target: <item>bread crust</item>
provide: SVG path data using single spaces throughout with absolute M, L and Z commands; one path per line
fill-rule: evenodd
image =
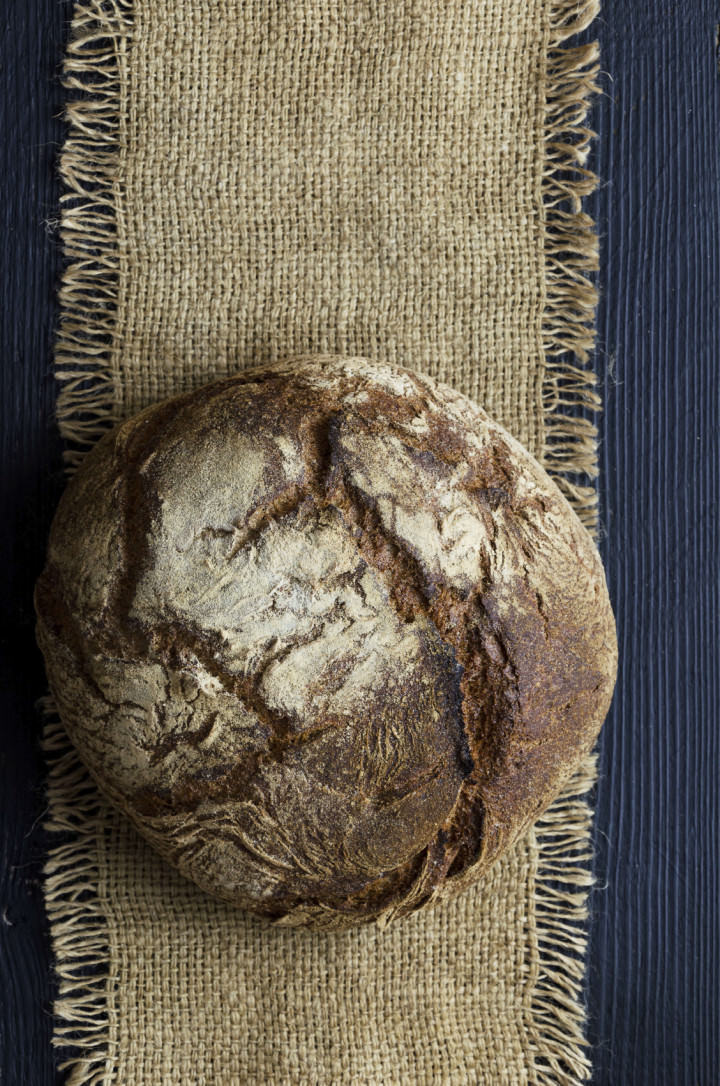
M 552 801 L 595 740 L 611 699 L 618 659 L 614 622 L 598 552 L 561 492 L 525 449 L 466 397 L 419 374 L 346 357 L 312 356 L 241 374 L 152 407 L 117 428 L 96 446 L 68 487 L 53 523 L 46 567 L 36 586 L 38 640 L 65 727 L 99 785 L 159 852 L 206 891 L 283 924 L 337 928 L 374 919 L 386 922 L 454 894 L 480 877 Z

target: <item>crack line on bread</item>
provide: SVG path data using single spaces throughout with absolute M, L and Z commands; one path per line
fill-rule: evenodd
M 404 623 L 421 618 L 430 625 L 444 645 L 450 648 L 464 670 L 471 661 L 469 653 L 457 650 L 462 647 L 460 640 L 454 636 L 448 617 L 457 608 L 465 608 L 468 604 L 452 589 L 445 590 L 450 597 L 450 606 L 444 615 L 432 601 L 432 586 L 420 563 L 396 535 L 388 531 L 376 509 L 364 494 L 349 481 L 339 450 L 333 444 L 331 435 L 334 418 L 330 416 L 313 427 L 313 451 L 315 459 L 315 495 L 319 508 L 333 507 L 339 510 L 362 557 L 380 575 L 398 615 Z M 462 696 L 460 720 L 461 757 L 471 764 L 460 786 L 453 808 L 431 842 L 418 854 L 425 857 L 418 875 L 417 893 L 430 895 L 435 887 L 443 881 L 456 858 L 463 840 L 465 825 L 453 825 L 458 812 L 466 816 L 465 822 L 482 821 L 481 811 L 473 817 L 472 810 L 482 806 L 477 779 L 480 769 L 466 714 L 467 699 Z M 482 848 L 482 834 L 475 843 Z M 477 654 L 472 654 L 472 662 L 477 661 Z M 412 910 L 408 900 L 407 911 Z
M 225 558 L 229 564 L 245 546 L 259 540 L 263 535 L 277 520 L 296 512 L 307 499 L 307 494 L 299 484 L 292 484 L 272 501 L 255 510 L 243 523 L 233 522 L 231 547 Z M 209 533 L 218 529 L 204 529 Z
M 153 630 L 148 646 L 149 658 L 165 667 L 180 671 L 186 668 L 190 659 L 195 658 L 221 685 L 224 691 L 233 696 L 268 729 L 269 737 L 266 750 L 247 756 L 248 772 L 241 775 L 247 785 L 263 762 L 278 761 L 289 748 L 301 745 L 337 727 L 338 720 L 299 732 L 293 730 L 293 717 L 271 709 L 259 689 L 265 670 L 273 663 L 300 645 L 308 643 L 318 636 L 319 624 L 306 634 L 270 657 L 261 668 L 249 675 L 234 675 L 222 666 L 218 658 L 220 651 L 219 638 L 215 646 L 206 632 L 193 629 L 190 623 L 177 621 L 160 625 Z M 225 778 L 231 786 L 221 798 L 232 798 L 243 794 L 238 785 L 238 766 L 234 766 L 216 780 L 214 790 L 220 789 Z M 178 783 L 178 791 L 187 786 L 189 778 Z M 186 737 L 178 735 L 177 742 Z

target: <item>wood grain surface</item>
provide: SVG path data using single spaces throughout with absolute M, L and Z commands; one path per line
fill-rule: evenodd
M 0 218 L 0 290 L 0 345 L 2 361 L 0 452 L 2 499 L 0 510 L 0 638 L 2 643 L 0 665 L 0 1082 L 5 1086 L 42 1086 L 63 1080 L 54 1070 L 55 1058 L 50 1046 L 52 987 L 49 946 L 40 880 L 44 841 L 40 825 L 44 808 L 44 766 L 39 747 L 41 720 L 35 702 L 46 690 L 42 663 L 34 642 L 33 582 L 42 566 L 47 529 L 62 486 L 61 450 L 53 419 L 55 392 L 51 366 L 56 287 L 61 255 L 50 222 L 57 214 L 56 157 L 64 126 L 57 120 L 63 101 L 57 74 L 69 5 L 50 0 L 6 0 L 0 7 Z
M 604 379 L 605 410 L 600 451 L 605 563 L 618 618 L 621 662 L 614 708 L 603 732 L 596 814 L 596 869 L 601 889 L 594 895 L 588 992 L 596 1083 L 700 1086 L 720 1082 L 720 911 L 718 838 L 720 761 L 720 722 L 718 625 L 720 509 L 720 87 L 716 51 L 719 4 L 700 0 L 684 3 L 606 0 L 600 25 L 606 97 L 598 103 L 593 123 L 599 133 L 596 166 L 604 182 L 593 208 L 603 240 L 598 370 Z
M 720 715 L 718 628 L 720 505 L 720 87 L 715 46 L 720 10 L 715 0 L 607 0 L 592 33 L 602 41 L 605 93 L 595 108 L 596 167 L 604 180 L 591 208 L 600 225 L 603 259 L 597 364 L 606 401 L 601 437 L 602 548 L 619 622 L 621 669 L 615 702 L 600 742 L 601 776 L 597 791 L 596 872 L 587 991 L 596 1086 L 708 1086 L 720 1081 L 720 890 L 719 837 Z M 62 486 L 59 444 L 53 426 L 52 339 L 60 256 L 51 221 L 57 214 L 56 158 L 62 93 L 57 76 L 71 5 L 67 0 L 4 0 L 1 16 L 0 111 L 3 240 L 0 321 L 3 366 L 1 446 L 4 505 L 0 522 L 2 617 L 0 784 L 0 1083 L 38 1086 L 62 1082 L 50 1047 L 52 984 L 51 960 L 39 881 L 46 841 L 40 825 L 44 807 L 37 699 L 45 690 L 41 663 L 34 645 L 31 591 L 42 561 L 48 524 Z

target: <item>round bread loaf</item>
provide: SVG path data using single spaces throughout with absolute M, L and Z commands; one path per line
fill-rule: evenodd
M 375 919 L 385 922 L 454 893 L 479 877 L 547 807 L 592 745 L 609 706 L 616 669 L 616 631 L 596 547 L 555 484 L 518 442 L 465 397 L 425 376 L 349 358 L 311 357 L 247 372 L 151 407 L 100 440 L 68 487 L 52 527 L 47 564 L 37 586 L 38 637 L 63 723 L 99 786 L 159 852 L 206 891 L 281 923 L 337 927 Z

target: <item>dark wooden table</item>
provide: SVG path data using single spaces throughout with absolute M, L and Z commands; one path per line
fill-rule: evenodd
M 602 40 L 605 94 L 595 105 L 596 167 L 604 181 L 591 204 L 601 232 L 603 261 L 597 366 L 604 388 L 601 454 L 602 549 L 619 623 L 621 663 L 617 695 L 600 742 L 601 774 L 596 797 L 596 871 L 599 885 L 592 897 L 591 948 L 587 990 L 596 1086 L 706 1086 L 720 1082 L 720 866 L 718 852 L 720 797 L 720 660 L 718 620 L 720 585 L 720 88 L 717 38 L 720 9 L 714 0 L 607 0 L 592 33 Z M 33 636 L 32 584 L 41 566 L 48 525 L 62 486 L 61 451 L 53 421 L 52 345 L 60 254 L 52 223 L 57 214 L 56 152 L 63 135 L 58 69 L 71 8 L 69 0 L 3 0 L 0 78 L 2 219 L 2 456 L 3 500 L 0 524 L 2 614 L 0 678 L 0 1083 L 37 1086 L 62 1082 L 50 1046 L 53 981 L 39 876 L 46 844 L 42 828 L 44 764 L 39 749 L 40 716 L 35 703 L 45 684 Z

